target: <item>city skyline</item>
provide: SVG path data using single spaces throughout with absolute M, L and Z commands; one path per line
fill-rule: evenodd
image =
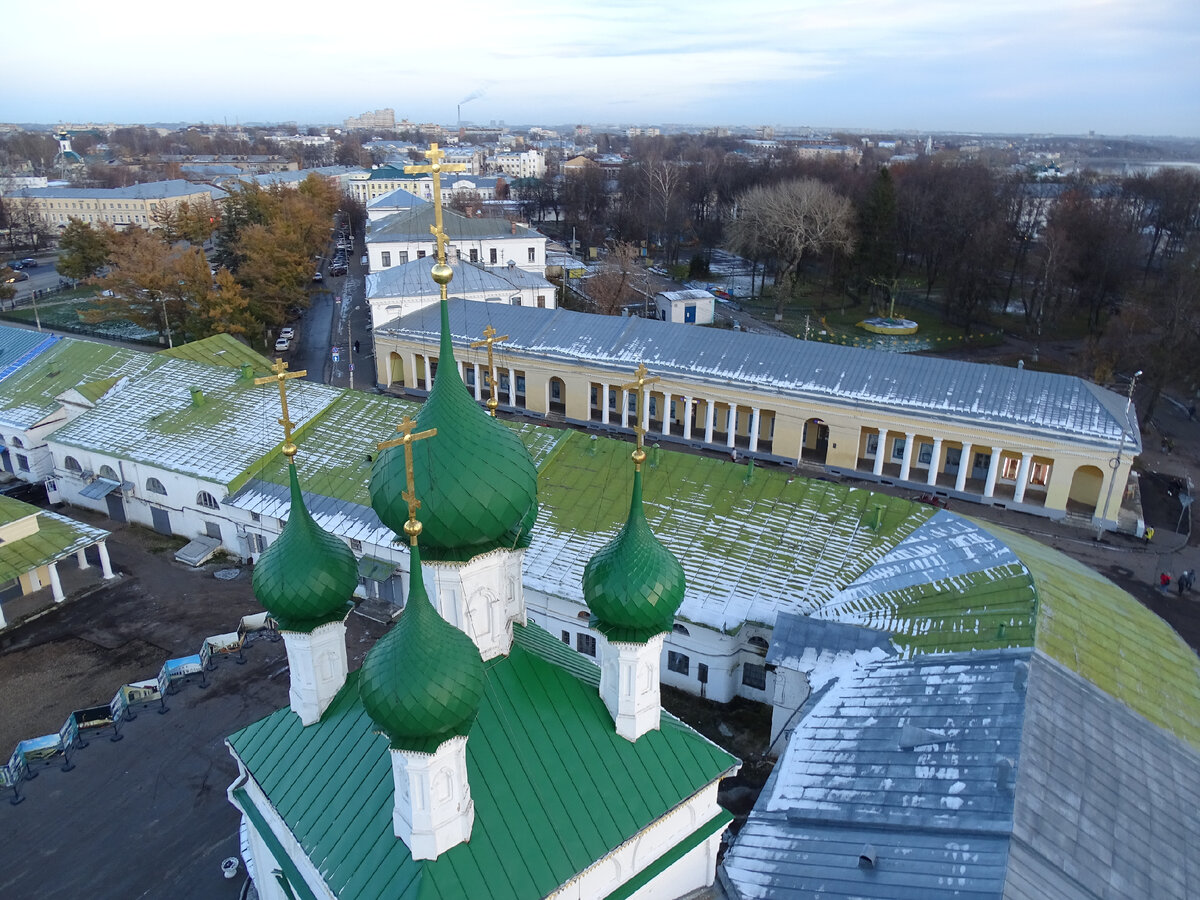
M 1200 79 L 1200 7 L 1177 0 L 1048 0 L 1005 0 L 979 8 L 940 0 L 851 0 L 834 6 L 803 0 L 784 9 L 771 2 L 642 5 L 624 0 L 601 7 L 530 0 L 504 15 L 474 0 L 455 6 L 456 16 L 431 19 L 374 12 L 334 20 L 328 7 L 303 1 L 286 12 L 216 0 L 200 14 L 171 13 L 137 0 L 119 21 L 80 0 L 51 0 L 51 42 L 14 42 L 7 51 L 8 71 L 38 74 L 0 103 L 0 120 L 19 122 L 290 121 L 333 124 L 368 109 L 392 107 L 398 119 L 452 123 L 459 118 L 477 122 L 774 125 L 936 132 L 1200 135 L 1200 101 L 1192 88 Z

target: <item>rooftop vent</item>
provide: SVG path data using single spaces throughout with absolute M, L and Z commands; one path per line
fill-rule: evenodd
M 865 868 L 872 869 L 876 867 L 877 859 L 877 851 L 874 845 L 870 844 L 865 844 L 860 852 L 858 864 L 860 868 Z
M 1011 792 L 1012 788 L 1012 779 L 1015 763 L 1013 759 L 1008 757 L 1001 757 L 997 759 L 995 766 L 997 791 L 1005 793 Z
M 1014 670 L 1013 685 L 1015 690 L 1020 693 L 1024 693 L 1026 688 L 1029 670 L 1029 664 L 1027 660 L 1022 659 L 1014 661 Z
M 906 723 L 902 728 L 899 740 L 899 749 L 913 749 L 923 746 L 935 745 L 945 742 L 945 737 L 928 730 Z
M 190 387 L 192 406 L 195 407 L 199 407 L 203 405 L 204 401 L 204 396 L 202 390 L 197 387 Z
M 239 380 L 244 382 L 253 381 L 253 366 L 247 362 L 240 365 Z

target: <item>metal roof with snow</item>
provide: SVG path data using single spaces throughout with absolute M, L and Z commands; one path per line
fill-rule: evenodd
M 443 217 L 444 230 L 451 241 L 494 239 L 545 239 L 543 235 L 526 226 L 510 223 L 507 219 L 491 217 L 468 218 L 451 210 L 444 210 Z M 432 204 L 396 213 L 377 221 L 366 238 L 367 243 L 406 242 L 432 242 L 430 229 L 434 224 L 434 209 Z
M 5 379 L 26 363 L 53 345 L 56 341 L 61 340 L 59 336 L 32 330 L 0 325 L 0 380 Z
M 467 345 L 489 324 L 510 336 L 499 352 L 513 351 L 549 361 L 584 362 L 625 375 L 642 362 L 654 373 L 706 384 L 762 389 L 796 398 L 911 414 L 932 422 L 944 420 L 1023 431 L 1109 447 L 1128 434 L 1135 453 L 1142 448 L 1135 421 L 1126 422 L 1126 399 L 1077 377 L 1002 366 L 861 349 L 760 334 L 712 329 L 632 317 L 609 317 L 558 309 L 551 313 L 522 307 L 480 308 L 464 301 L 452 301 L 450 321 L 456 349 Z M 440 326 L 437 308 L 414 311 L 378 329 L 379 334 L 436 344 Z
M 506 304 L 512 292 L 528 288 L 551 290 L 554 286 L 544 278 L 515 266 L 486 267 L 465 261 L 448 258 L 447 262 L 455 272 L 450 290 L 456 294 L 493 293 Z M 427 256 L 366 275 L 366 299 L 432 296 L 440 296 L 440 286 L 432 280 L 430 272 L 437 259 L 433 256 Z

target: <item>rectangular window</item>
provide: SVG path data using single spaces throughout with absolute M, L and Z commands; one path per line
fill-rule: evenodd
M 390 251 L 382 251 L 381 254 L 381 264 L 382 268 L 387 268 L 391 266 L 391 255 Z
M 756 664 L 744 663 L 743 668 L 742 684 L 749 687 L 761 690 L 765 690 L 766 686 L 766 673 L 765 666 Z
M 1001 477 L 1010 480 L 1015 479 L 1017 475 L 1020 461 L 1016 458 L 1012 457 L 1007 457 L 1002 459 L 1001 468 Z
M 991 453 L 976 453 L 974 459 L 974 469 L 987 469 L 990 467 L 991 457 Z
M 425 258 L 426 254 L 427 253 L 423 250 L 418 250 L 417 253 L 417 259 L 421 259 Z
M 673 651 L 668 651 L 667 669 L 670 671 L 685 675 L 690 674 L 690 660 L 687 655 Z
M 933 446 L 931 443 L 920 443 L 918 447 L 918 462 L 927 465 L 931 463 Z
M 1033 463 L 1031 471 L 1030 484 L 1034 485 L 1043 486 L 1047 484 L 1050 471 L 1050 465 L 1046 463 Z
M 961 460 L 962 448 L 951 448 L 946 450 L 945 457 L 945 464 L 947 469 L 953 468 L 957 469 Z
M 354 539 L 350 539 L 350 546 L 351 550 L 357 553 L 361 553 L 363 548 L 361 541 Z
M 528 262 L 536 262 L 536 251 L 535 247 L 528 247 Z
M 20 454 L 16 454 L 17 466 L 20 471 L 29 472 L 30 470 L 29 459 L 24 455 Z
M 523 395 L 526 389 L 525 382 L 525 377 L 523 374 L 517 373 L 516 385 L 517 393 Z
M 555 379 L 550 382 L 550 391 L 551 399 L 557 402 L 560 402 L 562 398 L 562 386 L 561 382 Z
M 256 512 L 251 512 L 250 516 L 252 521 L 253 522 L 257 523 L 261 521 L 261 515 Z
M 407 251 L 398 251 L 398 264 L 407 264 L 409 261 L 409 255 Z
M 489 258 L 490 264 L 495 265 L 498 260 L 498 253 L 497 248 L 490 248 L 489 253 Z
M 902 460 L 906 442 L 906 438 L 893 438 L 891 458 L 897 460 Z
M 251 553 L 260 554 L 266 549 L 266 541 L 261 534 L 251 532 L 247 536 L 249 549 Z
M 866 450 L 866 454 L 870 456 L 876 455 L 878 451 L 879 433 L 872 433 L 867 436 Z
M 569 631 L 563 630 L 561 633 L 561 639 L 563 643 L 569 646 L 570 642 L 570 635 Z
M 537 308 L 546 308 L 546 299 L 544 295 L 537 295 Z
M 596 657 L 596 640 L 594 636 L 581 632 L 576 635 L 576 648 L 578 652 L 592 657 Z
M 479 254 L 478 249 L 472 247 L 469 251 L 469 261 L 476 264 L 479 260 Z

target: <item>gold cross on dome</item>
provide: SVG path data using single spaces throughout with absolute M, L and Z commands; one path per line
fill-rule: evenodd
M 287 372 L 288 364 L 278 357 L 270 370 L 275 374 L 254 379 L 254 385 L 261 385 L 271 382 L 276 382 L 279 388 L 282 415 L 277 421 L 284 429 L 284 443 L 282 447 L 283 454 L 293 460 L 298 449 L 291 439 L 295 423 L 290 420 L 288 410 L 286 384 L 287 380 L 301 377 L 307 374 L 306 370 L 300 370 L 292 372 Z
M 409 519 L 405 524 L 404 529 L 412 545 L 416 545 L 418 536 L 421 530 L 421 524 L 416 517 L 416 511 L 422 506 L 415 494 L 412 443 L 437 435 L 437 429 L 431 429 L 421 432 L 412 432 L 417 423 L 406 414 L 395 430 L 402 433 L 402 437 L 386 442 L 379 443 L 376 448 L 381 451 L 397 446 L 404 446 L 406 480 L 407 490 L 400 495 L 408 503 Z
M 437 245 L 437 258 L 439 263 L 444 265 L 446 260 L 445 247 L 449 240 L 443 229 L 443 220 L 440 176 L 442 172 L 457 172 L 466 170 L 466 165 L 441 162 L 446 154 L 436 143 L 432 142 L 429 149 L 423 155 L 430 161 L 428 165 L 409 165 L 404 168 L 405 174 L 421 174 L 428 173 L 432 175 L 433 200 L 435 212 L 435 225 L 430 228 Z
M 646 430 L 642 424 L 643 420 L 643 411 L 645 400 L 645 386 L 659 382 L 660 378 L 656 376 L 647 377 L 648 372 L 643 361 L 635 371 L 636 381 L 629 384 L 621 385 L 623 390 L 637 390 L 634 431 L 636 436 L 636 447 L 633 456 L 636 465 L 640 468 L 640 464 L 645 458 L 645 453 L 643 449 L 644 437 Z
M 487 345 L 487 366 L 490 385 L 490 393 L 487 405 L 491 416 L 495 417 L 495 411 L 499 404 L 497 397 L 498 388 L 493 353 L 493 344 L 509 340 L 509 335 L 496 336 L 496 331 L 490 323 L 484 330 L 484 339 L 473 342 L 468 346 L 472 348 L 478 348 Z

